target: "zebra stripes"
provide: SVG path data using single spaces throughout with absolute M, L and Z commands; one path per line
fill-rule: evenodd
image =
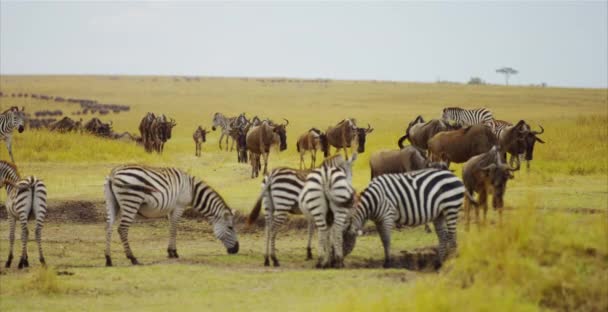
M 309 216 L 313 219 L 318 231 L 319 241 L 319 259 L 316 267 L 322 268 L 335 267 L 339 268 L 344 266 L 343 261 L 344 256 L 343 251 L 343 234 L 355 197 L 355 192 L 345 173 L 341 170 L 337 168 L 324 165 L 322 167 L 314 170 L 307 176 L 306 182 L 299 196 L 300 207 L 303 213 Z
M 14 129 L 17 129 L 20 134 L 24 131 L 24 118 L 25 120 L 24 106 L 20 111 L 17 106 L 13 106 L 0 114 L 0 139 L 5 141 L 6 146 L 9 154 L 11 158 L 11 162 L 15 162 L 13 157 L 12 150 L 12 133 Z
M 105 193 L 107 213 L 106 238 L 106 266 L 112 266 L 110 250 L 112 226 L 116 219 L 120 216 L 118 231 L 127 257 L 134 264 L 140 264 L 132 253 L 128 240 L 128 228 L 134 220 L 136 214 L 149 218 L 157 218 L 167 216 L 170 222 L 170 237 L 167 251 L 169 258 L 178 258 L 176 243 L 177 223 L 186 207 L 191 207 L 210 221 L 213 225 L 214 234 L 223 244 L 227 248 L 227 252 L 231 254 L 238 253 L 239 245 L 234 227 L 233 213 L 219 194 L 203 181 L 175 168 L 158 168 L 135 165 L 117 166 L 106 179 L 105 188 Z
M 32 176 L 20 180 L 16 167 L 12 164 L 4 161 L 0 161 L 0 187 L 5 185 L 7 193 L 6 206 L 9 224 L 9 255 L 5 265 L 8 268 L 12 264 L 16 225 L 17 219 L 21 226 L 22 253 L 18 267 L 20 269 L 29 266 L 27 250 L 27 244 L 29 233 L 27 226 L 28 219 L 35 218 L 36 222 L 35 233 L 39 254 L 39 260 L 42 265 L 46 265 L 41 243 L 42 230 L 47 211 L 47 205 L 46 201 L 47 195 L 46 188 L 42 180 Z
M 307 175 L 312 171 L 308 170 L 298 170 L 284 167 L 274 169 L 264 177 L 262 184 L 262 191 L 255 204 L 247 220 L 248 224 L 252 224 L 257 219 L 263 203 L 265 210 L 265 240 L 264 265 L 269 267 L 271 258 L 274 266 L 280 266 L 276 253 L 275 243 L 278 230 L 287 220 L 289 214 L 303 214 L 299 207 L 299 196 L 305 184 Z M 339 154 L 324 160 L 324 165 L 338 168 L 344 172 L 350 181 L 352 178 L 352 165 L 356 158 L 355 153 L 348 162 Z M 308 227 L 307 260 L 312 260 L 311 242 L 313 231 L 313 223 L 309 219 Z M 347 240 L 345 250 L 347 255 L 353 247 L 351 241 Z
M 494 128 L 494 118 L 492 113 L 489 109 L 485 108 L 469 109 L 471 110 L 464 109 L 457 107 L 449 107 L 443 109 L 442 114 L 442 119 L 446 121 L 452 120 L 459 124 L 463 126 L 468 126 L 472 125 L 481 124 Z
M 397 225 L 415 226 L 425 224 L 432 221 L 439 240 L 439 266 L 444 260 L 448 252 L 456 249 L 456 227 L 458 216 L 458 212 L 464 200 L 465 190 L 463 183 L 452 172 L 433 168 L 398 174 L 386 174 L 374 178 L 360 196 L 357 206 L 353 215 L 349 231 L 355 233 L 361 230 L 367 219 L 374 221 L 383 244 L 385 253 L 384 267 L 390 267 L 390 241 L 391 229 Z

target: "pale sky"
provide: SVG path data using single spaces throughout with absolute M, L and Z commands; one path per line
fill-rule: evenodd
M 474 75 L 492 83 L 503 83 L 503 77 L 494 71 L 507 65 L 521 72 L 512 78 L 512 84 L 526 84 L 546 82 L 549 86 L 608 87 L 608 2 L 386 2 L 382 3 L 256 2 L 205 3 L 201 2 L 126 2 L 8 2 L 3 0 L 0 4 L 0 74 L 94 74 L 235 76 L 259 76 L 346 79 L 366 79 L 433 82 L 437 79 L 464 82 Z

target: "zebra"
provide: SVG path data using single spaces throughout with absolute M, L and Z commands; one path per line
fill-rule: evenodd
M 449 107 L 443 109 L 442 114 L 442 119 L 445 121 L 453 120 L 458 124 L 462 126 L 468 126 L 478 124 L 482 124 L 494 129 L 494 118 L 492 113 L 489 109 L 485 108 L 469 109 L 471 110 L 464 109 L 457 107 Z
M 463 182 L 459 179 L 449 170 L 430 168 L 405 173 L 385 174 L 374 178 L 360 196 L 351 221 L 348 231 L 352 233 L 360 233 L 367 219 L 372 220 L 375 224 L 383 244 L 385 256 L 384 268 L 390 267 L 390 241 L 391 229 L 396 226 L 418 226 L 432 221 L 439 240 L 439 258 L 435 267 L 439 268 L 446 257 L 447 253 L 457 249 L 456 230 L 459 209 L 463 204 L 465 193 L 473 204 L 477 204 L 466 191 Z
M 36 222 L 35 233 L 39 254 L 39 261 L 44 267 L 46 263 L 43 253 L 41 242 L 43 224 L 47 213 L 47 205 L 46 200 L 47 196 L 46 187 L 43 181 L 34 176 L 30 176 L 21 180 L 17 169 L 14 164 L 4 161 L 0 161 L 0 188 L 5 185 L 7 194 L 6 205 L 7 213 L 9 224 L 9 255 L 5 265 L 6 269 L 10 267 L 13 259 L 13 251 L 15 236 L 15 231 L 17 218 L 21 225 L 22 254 L 18 266 L 19 269 L 29 266 L 27 251 L 27 244 L 29 232 L 27 225 L 28 219 L 35 218 Z
M 226 144 L 227 146 L 230 138 L 231 125 L 237 117 L 227 117 L 221 113 L 217 112 L 213 115 L 212 126 L 212 130 L 214 131 L 219 128 L 221 128 L 221 132 L 219 140 L 219 149 L 222 150 L 222 140 L 226 135 Z M 227 148 L 228 150 L 228 145 Z
M 307 176 L 306 181 L 299 195 L 299 205 L 302 212 L 313 219 L 318 232 L 319 240 L 319 258 L 317 264 L 317 268 L 324 268 L 333 267 L 340 268 L 344 266 L 343 234 L 350 217 L 349 213 L 355 201 L 355 191 L 352 186 L 352 182 L 348 180 L 345 172 L 335 167 L 331 167 L 324 164 L 321 168 L 315 169 Z
M 106 266 L 112 266 L 110 251 L 112 225 L 120 215 L 120 222 L 118 230 L 126 255 L 133 265 L 140 264 L 132 252 L 128 242 L 128 229 L 137 214 L 147 218 L 157 218 L 167 216 L 170 222 L 170 237 L 167 251 L 169 258 L 178 258 L 176 243 L 177 224 L 185 208 L 189 206 L 212 222 L 215 236 L 223 243 L 230 255 L 238 252 L 239 246 L 237 235 L 234 229 L 233 212 L 227 205 L 221 196 L 207 184 L 201 180 L 175 168 L 161 168 L 138 165 L 122 165 L 113 169 L 107 178 L 104 186 L 107 212 L 106 237 L 106 247 L 105 252 Z
M 19 133 L 21 133 L 24 131 L 24 123 L 25 117 L 24 106 L 20 111 L 17 106 L 13 106 L 0 114 L 0 139 L 4 140 L 10 156 L 12 163 L 15 163 L 14 158 L 12 152 L 12 132 L 16 127 Z
M 307 175 L 312 171 L 308 170 L 300 170 L 283 167 L 272 169 L 272 171 L 264 177 L 262 184 L 262 190 L 256 202 L 254 207 L 248 216 L 247 223 L 251 225 L 258 217 L 263 203 L 265 210 L 265 242 L 264 265 L 269 267 L 271 258 L 275 267 L 281 266 L 276 255 L 275 243 L 279 228 L 286 222 L 289 214 L 303 214 L 299 207 L 299 201 L 298 197 L 305 184 Z M 352 155 L 351 159 L 347 161 L 339 154 L 326 158 L 323 164 L 330 167 L 335 167 L 340 169 L 345 172 L 347 179 L 352 180 L 352 165 L 358 155 L 356 153 Z M 313 232 L 314 224 L 308 219 L 308 229 L 307 260 L 312 260 L 312 255 L 311 243 Z M 347 238 L 346 242 L 345 253 L 348 254 L 353 247 L 353 241 Z

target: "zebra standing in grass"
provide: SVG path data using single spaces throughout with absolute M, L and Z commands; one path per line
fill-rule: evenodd
M 21 133 L 24 131 L 24 118 L 25 120 L 24 106 L 20 111 L 17 106 L 13 106 L 0 114 L 0 139 L 5 141 L 6 146 L 9 154 L 13 163 L 15 162 L 13 157 L 12 150 L 12 132 L 16 127 L 19 133 Z
M 458 216 L 458 212 L 463 203 L 465 193 L 465 188 L 461 180 L 456 177 L 451 171 L 431 168 L 405 173 L 387 174 L 375 177 L 361 194 L 348 231 L 354 233 L 361 231 L 366 220 L 370 219 L 375 223 L 384 247 L 385 257 L 384 267 L 390 267 L 390 243 L 391 229 L 397 225 L 415 226 L 425 224 L 432 221 L 439 240 L 439 259 L 437 267 L 445 260 L 447 253 L 455 250 L 457 246 L 456 235 L 456 227 Z
M 278 230 L 287 220 L 289 214 L 302 214 L 299 204 L 299 195 L 305 184 L 307 175 L 312 171 L 308 170 L 299 170 L 283 167 L 274 169 L 267 175 L 264 178 L 262 185 L 262 191 L 257 200 L 247 220 L 248 224 L 253 224 L 258 217 L 263 203 L 265 210 L 265 240 L 264 265 L 269 267 L 271 258 L 274 266 L 280 266 L 276 253 L 275 243 Z M 335 167 L 345 172 L 347 179 L 352 180 L 352 165 L 356 158 L 356 153 L 346 162 L 340 154 L 326 158 L 323 164 L 330 167 Z M 312 256 L 311 243 L 314 225 L 311 220 L 308 220 L 308 229 L 307 260 L 311 260 Z M 349 254 L 354 246 L 354 241 L 350 237 L 345 239 L 345 254 Z
M 27 244 L 29 232 L 27 226 L 28 219 L 35 218 L 36 221 L 35 234 L 39 252 L 39 259 L 42 265 L 45 265 L 45 257 L 44 259 L 41 243 L 41 238 L 43 225 L 47 212 L 46 196 L 47 198 L 46 187 L 42 181 L 33 176 L 28 177 L 25 179 L 20 179 L 17 169 L 13 164 L 4 161 L 0 161 L 0 188 L 5 185 L 7 193 L 6 206 L 9 225 L 9 255 L 5 267 L 10 267 L 13 257 L 13 251 L 15 236 L 15 231 L 17 218 L 21 225 L 22 253 L 18 268 L 29 267 L 27 251 Z
M 170 237 L 167 251 L 169 258 L 178 258 L 176 243 L 177 223 L 186 207 L 190 207 L 208 219 L 212 223 L 215 236 L 223 243 L 230 255 L 238 252 L 239 246 L 236 233 L 234 229 L 233 213 L 219 194 L 203 181 L 175 168 L 156 168 L 137 165 L 125 165 L 114 168 L 105 183 L 105 193 L 107 212 L 106 241 L 106 266 L 112 266 L 110 251 L 112 225 L 120 215 L 120 223 L 118 230 L 127 258 L 131 260 L 132 264 L 139 264 L 132 252 L 128 242 L 128 229 L 137 214 L 147 218 L 158 218 L 168 216 L 170 223 Z
M 212 122 L 212 130 L 214 131 L 219 128 L 221 129 L 220 139 L 218 140 L 219 144 L 219 149 L 222 150 L 222 140 L 226 135 L 226 149 L 228 149 L 228 144 L 230 137 L 231 124 L 236 120 L 236 117 L 230 117 L 232 118 L 227 117 L 221 113 L 218 112 L 214 114 Z
M 494 127 L 494 118 L 492 113 L 489 109 L 485 108 L 469 109 L 471 110 L 464 109 L 457 107 L 449 107 L 443 109 L 442 114 L 442 119 L 445 121 L 453 120 L 458 124 L 462 126 L 468 126 L 472 125 L 481 124 L 485 125 L 493 129 Z
M 313 219 L 318 232 L 319 240 L 319 259 L 317 263 L 317 268 L 324 268 L 333 267 L 340 268 L 344 266 L 343 234 L 350 217 L 350 211 L 354 203 L 356 194 L 344 171 L 337 168 L 324 165 L 321 168 L 315 169 L 307 176 L 305 184 L 299 195 L 299 205 L 303 213 Z

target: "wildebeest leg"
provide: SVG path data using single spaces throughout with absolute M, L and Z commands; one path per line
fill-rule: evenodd
M 300 152 L 300 170 L 302 170 L 305 165 L 304 162 L 304 155 L 305 153 L 303 149 Z
M 316 163 L 316 153 L 317 151 L 314 147 L 311 151 L 311 164 L 310 169 L 313 169 L 315 167 Z
M 479 194 L 479 200 L 481 207 L 484 211 L 484 226 L 485 224 L 486 218 L 485 218 L 487 211 L 487 192 L 484 188 Z M 476 206 L 475 208 L 476 216 L 476 220 L 478 228 L 479 228 L 480 224 L 479 213 L 479 207 Z
M 263 152 L 262 156 L 264 159 L 264 167 L 263 174 L 266 175 L 267 173 L 267 166 L 269 154 L 268 152 L 264 153 Z
M 470 206 L 471 204 L 467 196 L 465 196 L 464 201 L 464 212 L 466 221 L 465 225 L 465 229 L 468 233 L 470 226 Z

